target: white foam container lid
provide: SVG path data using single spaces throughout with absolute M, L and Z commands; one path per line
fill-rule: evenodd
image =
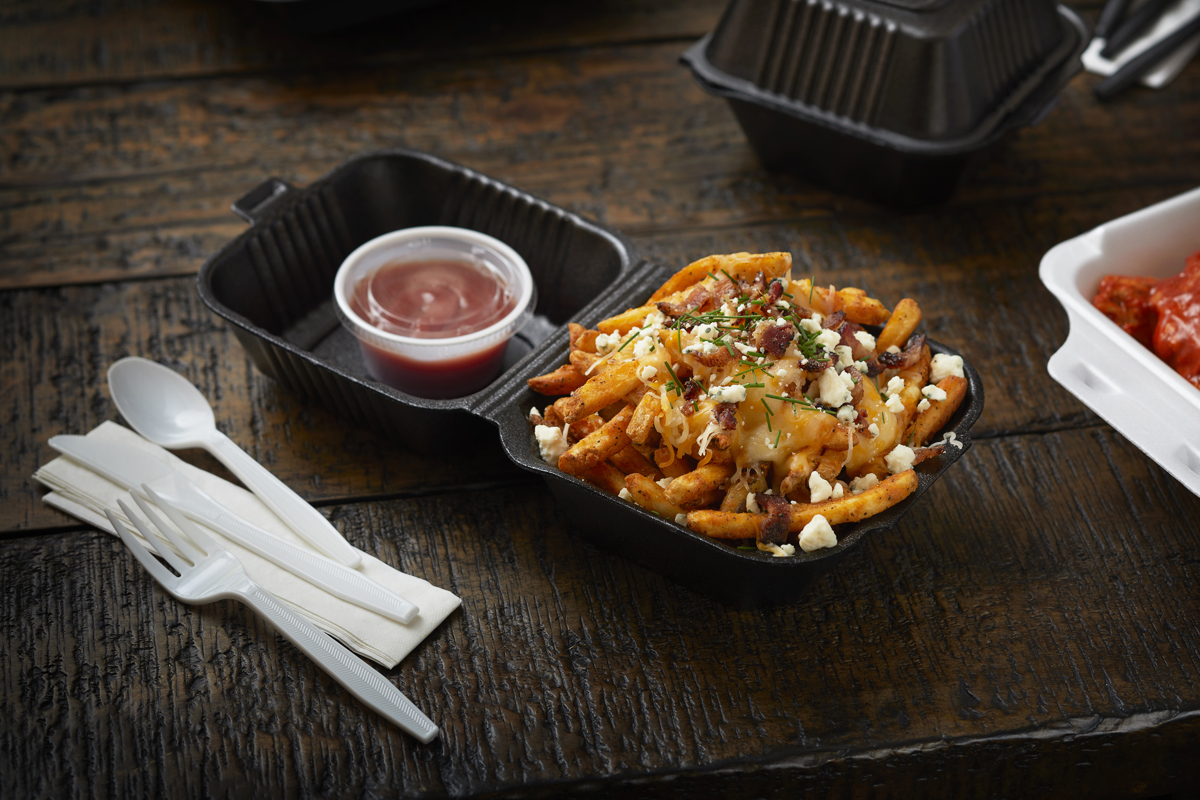
M 1182 272 L 1187 257 L 1200 249 L 1200 188 L 1113 221 L 1055 246 L 1042 258 L 1039 277 L 1067 311 L 1070 328 L 1066 343 L 1048 360 L 1048 374 L 1193 492 L 1200 497 L 1200 391 L 1091 305 L 1101 279 L 1108 274 L 1166 277 Z

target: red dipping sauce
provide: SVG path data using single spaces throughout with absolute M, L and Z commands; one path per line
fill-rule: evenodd
M 486 329 L 503 320 L 516 307 L 516 299 L 508 286 L 490 271 L 465 261 L 441 259 L 387 263 L 356 282 L 349 299 L 352 312 L 379 330 L 411 338 L 438 339 L 462 336 Z M 379 380 L 407 392 L 430 398 L 451 398 L 468 394 L 490 383 L 500 372 L 506 341 L 456 358 L 433 360 L 412 359 L 362 341 L 363 351 L 369 371 Z
M 507 244 L 478 231 L 446 226 L 420 226 L 395 230 L 362 244 L 344 260 L 334 279 L 335 310 L 344 327 L 358 340 L 367 371 L 374 379 L 412 395 L 436 399 L 460 397 L 479 391 L 498 378 L 511 337 L 533 317 L 538 290 L 523 257 Z

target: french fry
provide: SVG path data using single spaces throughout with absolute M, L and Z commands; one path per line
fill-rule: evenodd
M 646 392 L 638 403 L 630 421 L 627 432 L 633 442 L 640 444 L 645 444 L 654 430 L 654 421 L 661 413 L 661 403 L 657 392 Z
M 896 304 L 886 325 L 876 340 L 876 352 L 883 352 L 892 346 L 903 347 L 916 328 L 922 317 L 918 304 L 913 299 L 905 298 Z
M 824 315 L 828 315 L 840 310 L 844 312 L 847 320 L 858 324 L 879 325 L 887 321 L 891 314 L 881 302 L 867 296 L 863 290 L 851 287 L 833 291 L 829 287 L 813 286 L 811 279 L 805 278 L 791 282 L 789 291 L 800 305 L 808 306 Z
M 946 398 L 942 400 L 931 400 L 928 408 L 918 413 L 903 435 L 903 442 L 911 447 L 923 446 L 937 431 L 943 428 L 961 404 L 965 397 L 968 384 L 965 378 L 952 375 L 945 378 L 936 385 L 946 393 Z
M 598 331 L 586 329 L 583 326 L 576 323 L 568 323 L 569 335 L 570 350 L 580 350 L 591 353 L 596 353 L 596 340 L 599 334 Z
M 682 513 L 682 509 L 670 501 L 662 488 L 653 479 L 637 473 L 631 473 L 625 476 L 625 486 L 633 497 L 634 502 L 646 510 L 673 521 L 677 514 Z
M 789 533 L 799 533 L 819 513 L 832 525 L 857 521 L 876 515 L 906 498 L 917 488 L 918 480 L 915 472 L 909 469 L 886 478 L 876 485 L 857 495 L 850 494 L 816 503 L 794 505 L 790 507 Z
M 689 473 L 695 468 L 695 462 L 685 455 L 679 453 L 664 442 L 655 452 L 654 460 L 666 477 L 676 478 Z
M 593 352 L 588 352 L 584 350 L 571 350 L 569 356 L 570 366 L 575 367 L 577 371 L 587 379 L 589 371 L 596 362 L 600 360 L 600 356 Z
M 641 325 L 649 314 L 657 310 L 655 305 L 647 305 L 636 308 L 632 308 L 598 323 L 596 328 L 598 332 L 608 334 L 619 333 L 623 334 L 635 327 Z
M 654 304 L 704 281 L 710 275 L 719 280 L 726 275 L 736 278 L 753 279 L 758 272 L 762 271 L 768 280 L 784 275 L 791 266 L 791 253 L 778 252 L 763 254 L 740 253 L 728 255 L 712 255 L 693 262 L 676 273 L 651 295 L 647 303 Z
M 724 497 L 721 502 L 719 510 L 726 512 L 739 512 L 744 510 L 747 497 L 750 491 L 749 487 L 745 484 L 739 481 L 735 481 L 729 486 Z
M 687 512 L 687 527 L 711 538 L 724 539 L 757 539 L 762 523 L 768 518 L 764 515 L 744 512 L 740 513 L 715 510 L 702 509 Z
M 629 445 L 608 457 L 610 462 L 625 474 L 637 473 L 655 480 L 663 478 L 663 474 L 655 464 L 636 449 L 633 445 Z
M 536 392 L 545 395 L 558 396 L 567 394 L 583 385 L 587 379 L 581 370 L 573 364 L 567 364 L 548 374 L 527 379 L 528 386 Z
M 733 467 L 729 464 L 709 463 L 673 480 L 666 490 L 666 495 L 671 502 L 684 509 L 694 509 L 717 502 L 724 496 L 723 486 L 733 472 Z
M 591 469 L 628 445 L 630 441 L 625 432 L 632 410 L 627 407 L 599 428 L 574 444 L 559 458 L 558 466 L 562 471 L 578 476 Z
M 639 364 L 635 361 L 626 361 L 592 377 L 568 397 L 557 403 L 566 421 L 571 422 L 601 409 L 619 400 L 641 382 L 637 374 Z
M 579 476 L 584 480 L 613 495 L 619 495 L 620 491 L 625 488 L 625 474 L 607 462 L 601 462 Z

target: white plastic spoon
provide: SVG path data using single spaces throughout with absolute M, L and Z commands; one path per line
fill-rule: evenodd
M 136 357 L 128 357 L 115 362 L 108 370 L 109 387 L 119 411 L 136 431 L 149 440 L 168 449 L 203 448 L 217 458 L 298 534 L 327 556 L 351 568 L 359 567 L 362 557 L 319 512 L 253 459 L 216 428 L 214 414 L 206 399 L 193 384 L 172 370 L 155 362 Z

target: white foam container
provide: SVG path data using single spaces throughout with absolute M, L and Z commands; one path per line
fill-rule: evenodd
M 1047 362 L 1051 376 L 1192 492 L 1200 497 L 1200 391 L 1091 305 L 1102 277 L 1109 274 L 1166 277 L 1182 272 L 1187 257 L 1200 249 L 1200 188 L 1113 221 L 1053 247 L 1041 260 L 1040 278 L 1068 312 L 1070 328 L 1066 342 Z

